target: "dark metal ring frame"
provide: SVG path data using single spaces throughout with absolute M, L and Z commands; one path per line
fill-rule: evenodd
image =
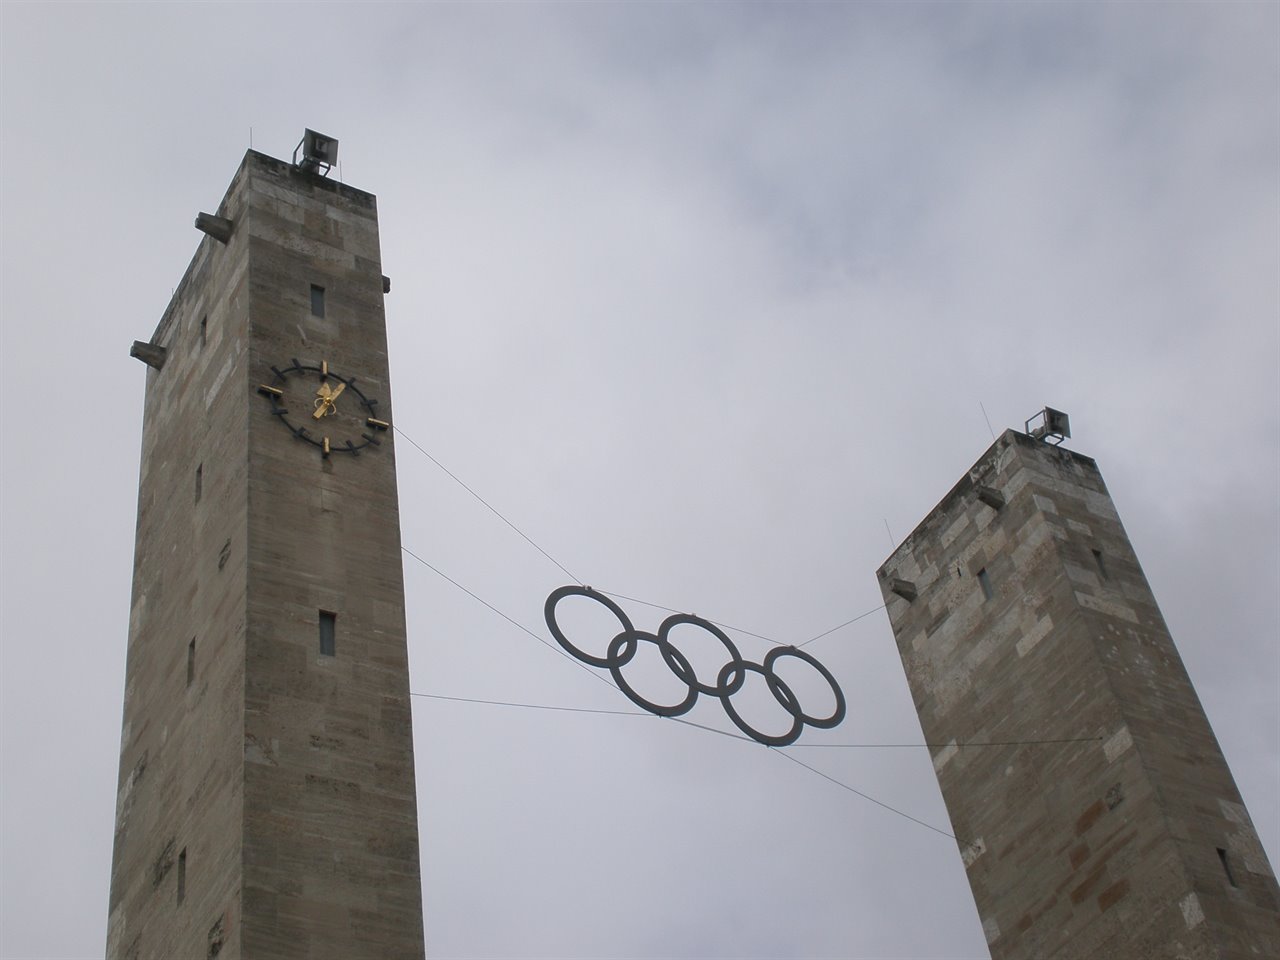
M 742 732 L 756 741 L 769 746 L 786 746 L 798 739 L 806 724 L 823 729 L 835 728 L 845 717 L 846 703 L 842 690 L 830 671 L 813 656 L 793 646 L 777 646 L 767 654 L 762 664 L 746 661 L 730 638 L 711 622 L 691 614 L 674 614 L 663 621 L 656 634 L 636 629 L 624 610 L 610 598 L 587 586 L 571 585 L 558 588 L 549 595 L 544 606 L 544 616 L 551 634 L 564 649 L 580 661 L 609 671 L 620 690 L 636 705 L 658 716 L 677 717 L 689 711 L 703 692 L 720 699 L 728 717 Z M 555 616 L 555 608 L 562 599 L 573 595 L 583 596 L 604 606 L 617 618 L 623 629 L 610 640 L 605 657 L 591 655 L 571 642 L 560 628 Z M 657 704 L 641 696 L 625 679 L 621 669 L 634 658 L 641 642 L 655 643 L 671 672 L 688 688 L 687 696 L 674 705 Z M 782 735 L 770 735 L 752 728 L 733 707 L 731 697 L 744 686 L 748 672 L 760 674 L 776 700 L 793 719 L 792 727 Z M 837 703 L 829 717 L 813 717 L 802 710 L 794 693 L 775 671 L 775 663 L 784 656 L 799 659 L 816 669 L 832 689 Z M 720 670 L 714 685 L 700 681 L 688 660 L 669 639 L 670 630 L 682 623 L 695 626 L 713 635 L 728 651 L 730 659 Z
M 312 372 L 340 381 L 359 398 L 359 402 L 368 412 L 370 416 L 374 416 L 377 400 L 368 399 L 356 385 L 356 378 L 346 378 L 313 364 L 303 364 L 296 358 L 291 358 L 291 366 L 281 369 L 272 365 L 271 369 L 277 381 L 286 382 L 288 374 Z M 279 418 L 295 437 L 323 449 L 323 439 L 312 435 L 305 426 L 295 426 L 288 418 L 288 408 L 280 404 L 278 399 L 273 393 L 267 396 L 271 404 L 271 413 Z M 361 434 L 364 442 L 357 444 L 347 439 L 345 446 L 333 447 L 334 451 L 348 453 L 358 456 L 360 450 L 370 445 L 380 445 L 378 440 L 366 432 Z

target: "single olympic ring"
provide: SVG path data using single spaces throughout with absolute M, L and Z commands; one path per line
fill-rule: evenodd
M 737 692 L 745 681 L 745 673 L 738 671 L 737 681 L 731 689 L 724 689 L 722 684 L 710 685 L 698 681 L 693 669 L 670 642 L 669 635 L 672 628 L 681 624 L 688 624 L 702 628 L 717 638 L 728 651 L 731 657 L 731 665 L 742 666 L 744 660 L 733 642 L 713 624 L 696 616 L 687 614 L 675 614 L 663 620 L 658 632 L 660 650 L 667 665 L 680 680 L 690 685 L 696 692 L 723 698 Z
M 619 688 L 636 705 L 659 716 L 676 717 L 686 713 L 696 703 L 699 693 L 699 687 L 693 678 L 693 669 L 686 658 L 667 641 L 660 636 L 642 631 L 633 631 L 632 635 L 621 633 L 614 637 L 609 646 L 609 670 Z M 673 666 L 673 671 L 688 687 L 688 693 L 683 701 L 673 706 L 665 706 L 653 703 L 642 697 L 626 681 L 621 671 L 622 664 L 613 659 L 626 643 L 631 642 L 633 654 L 636 640 L 654 643 L 658 645 L 666 662 L 670 665 L 673 659 L 679 666 L 679 671 Z
M 787 746 L 799 738 L 805 725 L 829 730 L 845 718 L 846 704 L 842 690 L 831 672 L 811 655 L 793 646 L 775 646 L 759 664 L 744 659 L 731 639 L 714 624 L 695 615 L 678 613 L 664 619 L 656 634 L 638 630 L 621 607 L 610 598 L 590 587 L 571 585 L 558 588 L 549 595 L 544 606 L 544 616 L 550 632 L 563 649 L 581 661 L 609 671 L 626 698 L 647 711 L 663 717 L 679 717 L 694 707 L 700 693 L 719 698 L 732 723 L 750 738 L 768 746 Z M 622 629 L 612 637 L 602 658 L 585 652 L 568 639 L 556 620 L 556 606 L 567 596 L 583 596 L 604 606 L 616 617 Z M 684 699 L 673 705 L 658 704 L 644 698 L 626 680 L 621 669 L 634 658 L 641 642 L 655 644 L 668 668 L 689 689 Z M 752 729 L 733 706 L 730 699 L 744 686 L 748 673 L 761 674 L 774 698 L 792 719 L 791 729 L 777 736 Z M 775 671 L 777 660 L 786 657 L 798 659 L 816 669 L 832 690 L 836 706 L 829 717 L 814 717 L 803 711 L 793 690 Z M 672 629 L 685 624 L 709 632 L 726 650 L 730 658 L 718 671 L 714 685 L 700 681 L 689 659 L 670 641 Z
M 842 691 L 834 677 L 826 667 L 811 655 L 793 646 L 779 646 L 770 651 L 763 664 L 767 684 L 781 704 L 799 720 L 815 728 L 828 729 L 835 727 L 845 718 L 846 704 Z M 831 687 L 837 704 L 830 717 L 824 718 L 816 718 L 799 711 L 794 697 L 774 671 L 774 665 L 779 658 L 788 656 L 794 657 L 807 663 L 817 670 Z M 776 687 L 780 685 L 785 691 L 786 700 L 783 693 Z
M 770 735 L 757 731 L 746 723 L 733 707 L 730 696 L 722 696 L 722 704 L 731 721 L 743 732 L 760 742 L 770 746 L 785 746 L 794 742 L 802 733 L 805 722 L 801 715 L 794 694 L 782 679 L 772 674 L 768 667 L 745 661 L 739 669 L 732 663 L 726 664 L 721 670 L 717 681 L 722 688 L 729 672 L 737 672 L 736 684 L 739 688 L 745 680 L 746 671 L 758 673 L 765 677 L 771 692 L 793 718 L 792 728 L 784 735 Z
M 634 637 L 636 632 L 632 623 L 623 610 L 609 598 L 587 587 L 571 585 L 559 588 L 549 595 L 544 606 L 544 617 L 553 636 L 564 649 L 579 660 L 600 668 L 613 669 L 615 662 L 619 666 L 625 665 L 633 658 L 639 646 Z M 605 606 L 617 617 L 623 628 L 620 637 L 631 637 L 629 645 L 621 657 L 610 647 L 610 652 L 604 657 L 591 656 L 571 643 L 559 628 L 554 615 L 556 605 L 564 598 L 572 595 L 585 596 Z

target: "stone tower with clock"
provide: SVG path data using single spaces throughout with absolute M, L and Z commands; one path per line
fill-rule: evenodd
M 286 163 L 249 150 L 216 212 L 196 218 L 204 237 L 153 336 L 132 350 L 148 366 L 107 947 L 110 958 L 421 958 L 424 946 L 400 535 L 383 297 L 390 286 L 382 274 L 375 197 L 325 177 L 337 143 L 308 131 L 302 162 Z
M 1066 416 L 1046 409 L 1046 427 L 1025 433 L 1005 432 L 885 562 L 878 576 L 925 740 L 934 745 L 933 763 L 992 956 L 998 960 L 1075 960 L 1079 958 L 1171 958 L 1229 960 L 1280 957 L 1280 886 L 1094 460 L 1050 443 L 1050 425 Z

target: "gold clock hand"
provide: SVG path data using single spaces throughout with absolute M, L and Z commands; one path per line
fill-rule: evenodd
M 323 383 L 317 392 L 316 409 L 312 417 L 319 420 L 322 416 L 336 414 L 336 408 L 335 401 L 346 388 L 346 383 L 340 381 L 336 389 L 331 389 L 327 383 Z

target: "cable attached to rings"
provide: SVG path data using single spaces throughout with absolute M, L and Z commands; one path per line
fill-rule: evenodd
M 1022 746 L 1040 744 L 1055 744 L 1100 741 L 1102 737 L 1078 738 L 1065 738 L 1017 741 L 970 741 L 945 744 L 923 743 L 879 744 L 859 744 L 855 743 L 837 744 L 795 744 L 794 737 L 784 742 L 770 742 L 770 738 L 757 736 L 746 724 L 735 722 L 747 736 L 701 724 L 673 714 L 669 710 L 665 713 L 625 711 L 535 704 L 475 698 L 456 697 L 437 694 L 411 692 L 410 696 L 457 702 L 562 712 L 622 716 L 642 717 L 656 715 L 690 727 L 749 743 L 759 743 L 769 747 L 793 762 L 841 788 L 886 810 L 942 836 L 961 842 L 955 835 L 932 825 L 870 795 L 810 765 L 787 752 L 789 748 L 805 746 L 840 748 L 932 748 L 950 746 L 963 748 L 974 747 L 989 747 Z M 593 676 L 612 687 L 609 682 L 591 671 L 585 664 L 567 652 L 554 646 L 426 561 L 408 548 L 401 547 L 406 553 L 490 610 L 552 650 L 576 663 Z M 717 688 L 723 687 L 727 671 L 742 676 L 741 668 L 735 668 L 732 659 L 720 672 L 716 688 L 708 688 L 707 692 L 724 699 L 729 693 L 722 695 Z M 697 623 L 701 619 L 687 615 L 676 615 L 681 618 L 671 617 L 663 623 L 668 633 L 675 624 L 686 623 L 707 629 L 707 622 Z M 585 594 L 591 593 L 600 594 L 587 588 L 561 588 L 548 598 L 547 610 L 554 612 L 553 598 L 562 591 L 565 596 L 575 593 Z M 793 707 L 798 712 L 793 695 L 788 691 L 789 699 L 781 695 L 771 686 L 771 690 L 784 708 L 791 712 Z M 818 723 L 813 723 L 812 719 L 800 712 L 799 719 L 816 726 L 821 725 L 834 726 L 830 718 L 821 718 Z M 843 698 L 833 680 L 833 688 L 840 699 L 836 713 L 842 718 L 844 705 Z M 688 682 L 690 678 L 699 688 L 707 685 L 698 684 L 690 666 L 688 676 L 680 678 Z M 756 672 L 766 673 L 767 668 L 762 665 L 749 665 L 744 661 L 743 666 L 747 668 L 754 666 L 758 668 Z M 778 650 L 797 651 L 797 647 L 778 648 Z M 729 641 L 727 649 L 737 652 Z M 786 739 L 788 734 L 780 738 L 771 738 L 775 741 Z M 615 688 L 626 693 L 628 688 Z M 626 640 L 618 646 L 626 647 Z M 632 639 L 632 650 L 637 641 Z M 811 660 L 806 654 L 802 659 Z M 718 631 L 710 631 L 721 637 Z M 563 647 L 568 641 L 560 641 Z M 779 677 L 778 682 L 785 689 Z M 636 696 L 632 702 L 639 702 Z M 633 633 L 640 634 L 632 627 Z M 680 664 L 681 657 L 675 661 Z
M 575 575 L 481 496 L 397 426 L 393 426 L 394 431 L 401 436 L 471 495 L 500 519 L 540 553 L 576 583 L 582 583 Z
M 398 426 L 393 425 L 392 429 L 434 464 L 443 472 L 565 574 L 578 586 L 585 586 L 585 582 L 576 576 L 547 551 L 424 448 Z M 800 648 L 852 624 L 884 608 L 885 603 L 876 607 L 804 641 L 794 646 Z M 596 592 L 612 597 L 675 613 L 681 612 L 670 607 L 609 591 L 600 590 Z M 720 627 L 773 644 L 779 643 L 770 637 L 718 621 L 706 621 Z
M 553 645 L 464 586 L 444 573 L 408 548 L 402 545 L 401 550 L 416 560 L 496 614 L 527 634 L 540 643 L 557 653 L 576 666 L 582 667 L 587 674 L 607 685 L 612 686 L 604 678 L 588 669 L 582 664 L 578 662 L 562 650 Z

